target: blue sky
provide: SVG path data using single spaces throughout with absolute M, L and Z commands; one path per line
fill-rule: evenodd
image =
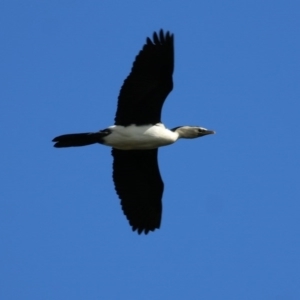
M 1 156 L 0 223 L 0 298 L 5 300 L 36 299 L 247 299 L 300 299 L 299 171 L 300 49 L 300 2 L 296 1 L 75 1 L 2 1 L 0 5 Z M 59 134 L 92 131 L 105 128 L 113 123 L 119 89 L 130 70 L 132 62 L 147 37 L 161 28 L 175 33 L 175 87 L 164 105 L 163 119 L 166 126 L 197 125 L 216 130 L 216 135 L 194 140 L 183 140 L 159 151 L 160 168 L 165 184 L 162 228 L 146 236 L 133 233 L 123 215 L 112 182 L 112 159 L 109 148 L 97 145 L 82 148 L 54 149 L 50 140 Z

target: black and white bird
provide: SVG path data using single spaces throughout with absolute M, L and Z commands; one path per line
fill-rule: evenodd
M 192 126 L 181 126 L 168 130 L 161 121 L 161 112 L 164 101 L 173 88 L 172 76 L 174 67 L 174 35 L 161 29 L 158 33 L 154 32 L 152 39 L 148 38 L 142 49 L 136 57 L 129 75 L 125 80 L 120 91 L 114 125 L 96 132 L 59 135 L 53 139 L 54 147 L 59 148 L 91 145 L 96 143 L 112 147 L 113 165 L 113 179 L 116 191 L 120 199 L 123 211 L 134 231 L 146 234 L 150 231 L 160 228 L 162 211 L 162 198 L 164 186 L 160 173 L 157 160 L 158 148 L 172 144 L 181 138 L 196 138 L 215 133 L 202 127 Z

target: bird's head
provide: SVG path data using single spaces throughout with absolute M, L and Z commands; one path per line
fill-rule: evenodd
M 201 127 L 197 126 L 178 126 L 180 127 L 173 128 L 172 131 L 176 132 L 179 134 L 179 138 L 185 138 L 189 139 L 196 138 L 211 134 L 215 134 L 215 131 L 206 129 L 206 128 Z

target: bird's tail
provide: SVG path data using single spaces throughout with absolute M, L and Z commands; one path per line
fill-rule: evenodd
M 71 147 L 84 146 L 102 142 L 102 138 L 108 134 L 104 131 L 98 131 L 100 132 L 91 133 L 87 133 L 67 134 L 55 137 L 52 141 L 55 142 L 54 147 L 58 148 L 67 147 Z

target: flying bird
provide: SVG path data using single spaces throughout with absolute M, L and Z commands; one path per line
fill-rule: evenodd
M 146 234 L 160 228 L 162 212 L 162 198 L 164 186 L 160 173 L 157 160 L 158 148 L 172 144 L 181 138 L 192 139 L 215 133 L 215 132 L 199 126 L 180 126 L 168 130 L 161 121 L 161 112 L 164 101 L 173 88 L 172 76 L 174 68 L 174 35 L 161 29 L 158 33 L 154 32 L 152 39 L 148 37 L 145 44 L 136 57 L 129 75 L 125 80 L 119 94 L 116 114 L 113 125 L 96 132 L 81 133 L 60 135 L 53 139 L 55 148 L 84 146 L 96 143 L 112 147 L 113 165 L 113 179 L 116 191 L 121 201 L 122 209 L 129 222 L 133 231 Z

